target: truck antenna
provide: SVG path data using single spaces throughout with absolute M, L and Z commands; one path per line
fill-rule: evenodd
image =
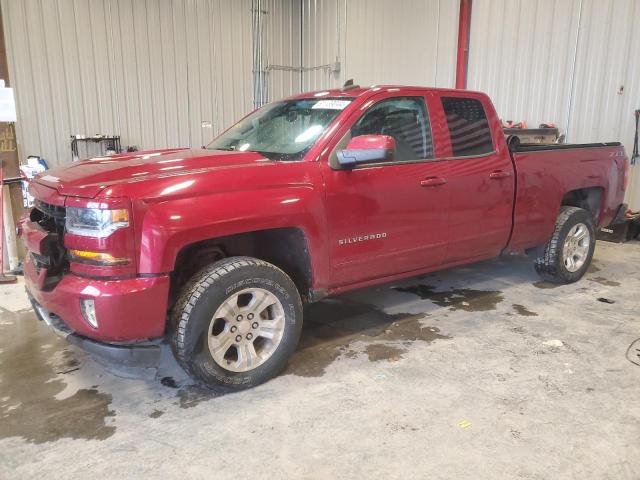
M 341 90 L 342 91 L 347 91 L 352 89 L 359 88 L 359 85 L 354 84 L 354 80 L 352 79 L 348 79 L 344 84 Z

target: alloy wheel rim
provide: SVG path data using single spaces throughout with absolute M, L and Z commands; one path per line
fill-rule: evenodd
M 279 299 L 272 293 L 267 290 L 259 288 L 249 288 L 230 295 L 218 308 L 210 322 L 208 330 L 208 347 L 213 359 L 220 367 L 233 372 L 244 372 L 255 369 L 269 359 L 277 349 L 282 339 L 285 328 L 285 321 L 284 309 Z
M 578 223 L 571 228 L 565 239 L 563 247 L 563 261 L 566 269 L 570 272 L 576 272 L 584 265 L 587 260 L 589 252 L 591 240 L 591 236 L 588 227 L 583 223 Z

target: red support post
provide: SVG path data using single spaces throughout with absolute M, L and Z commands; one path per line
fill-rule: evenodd
M 472 0 L 460 0 L 459 26 L 457 51 L 456 80 L 455 87 L 458 89 L 465 89 L 467 85 L 467 72 L 469 51 L 471 18 Z

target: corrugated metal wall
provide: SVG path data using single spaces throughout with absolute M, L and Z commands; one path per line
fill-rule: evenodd
M 301 0 L 273 0 L 269 0 L 267 6 L 265 36 L 266 54 L 265 63 L 267 67 L 271 65 L 281 65 L 294 67 L 301 67 Z M 272 101 L 301 92 L 301 71 L 291 70 L 273 70 L 267 72 L 267 101 Z
M 455 0 L 404 0 L 400 2 L 391 0 L 302 0 L 303 34 L 303 64 L 306 69 L 327 65 L 339 59 L 342 69 L 338 75 L 326 68 L 305 72 L 303 76 L 304 90 L 313 90 L 342 85 L 346 79 L 353 78 L 359 85 L 388 84 L 392 83 L 453 87 L 454 83 L 459 2 Z
M 19 118 L 18 133 L 22 155 L 41 154 L 55 165 L 70 160 L 69 138 L 70 134 L 121 133 L 124 144 L 145 148 L 201 145 L 253 108 L 252 7 L 258 0 L 1 0 L 11 77 L 16 93 Z M 568 134 L 568 142 L 622 140 L 630 154 L 633 135 L 633 110 L 640 107 L 640 28 L 640 0 L 473 0 L 468 87 L 489 93 L 504 120 L 525 120 L 531 125 L 552 121 Z M 262 0 L 262 45 L 267 101 L 303 91 L 339 86 L 350 77 L 362 85 L 394 83 L 450 87 L 454 86 L 459 0 Z M 640 209 L 640 173 L 634 171 L 628 200 Z M 333 73 L 329 66 L 339 60 L 340 73 Z M 203 127 L 203 122 L 212 122 L 212 128 Z
M 640 107 L 640 30 L 637 26 L 640 21 L 640 2 L 636 0 L 473 0 L 468 87 L 487 92 L 492 98 L 498 112 L 504 120 L 525 120 L 531 127 L 543 122 L 555 122 L 566 135 L 569 142 L 622 141 L 630 156 L 633 137 L 633 112 Z M 635 167 L 627 199 L 634 208 L 640 208 L 640 174 Z
M 627 154 L 631 157 L 634 126 L 633 111 L 640 108 L 640 0 L 583 0 L 580 22 L 580 30 L 568 136 L 569 141 L 582 142 L 601 140 L 619 140 L 625 144 Z M 640 166 L 634 166 L 626 201 L 635 209 L 640 209 Z
M 71 160 L 69 137 L 73 134 L 120 133 L 123 145 L 135 145 L 141 148 L 158 148 L 179 146 L 200 146 L 252 109 L 253 94 L 252 79 L 252 0 L 1 0 L 12 84 L 16 90 L 18 117 L 18 137 L 22 155 L 39 154 L 55 165 Z M 282 61 L 299 60 L 300 44 L 300 0 L 270 0 L 265 3 L 265 52 Z M 299 74 L 273 74 L 269 85 L 272 98 L 287 95 L 299 90 Z M 212 128 L 203 127 L 203 122 L 212 122 Z
M 325 88 L 340 86 L 344 83 L 342 79 L 344 74 L 345 54 L 344 36 L 346 4 L 346 0 L 302 0 L 302 63 L 304 68 L 312 68 L 327 65 L 339 58 L 343 72 L 335 74 L 326 69 L 309 70 L 303 73 L 303 91 L 319 90 Z
M 540 122 L 554 122 L 566 130 L 568 115 L 572 71 L 577 35 L 578 16 L 580 0 L 532 0 L 528 1 L 492 0 L 473 0 L 468 78 L 468 88 L 483 91 L 490 95 L 497 110 L 504 120 L 526 120 L 528 124 L 537 126 Z

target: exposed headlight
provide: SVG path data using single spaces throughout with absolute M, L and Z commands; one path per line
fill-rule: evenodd
M 120 228 L 124 228 L 129 226 L 129 212 L 125 209 L 105 209 L 89 208 L 67 207 L 66 212 L 66 231 L 76 235 L 101 238 L 107 237 Z

